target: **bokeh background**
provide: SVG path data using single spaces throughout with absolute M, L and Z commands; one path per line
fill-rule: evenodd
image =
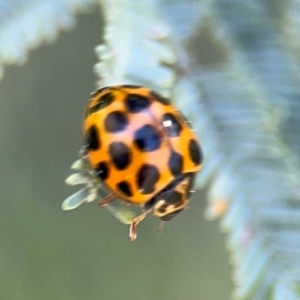
M 66 186 L 63 181 L 70 173 L 69 168 L 82 144 L 81 133 L 81 118 L 86 99 L 95 86 L 92 68 L 97 59 L 91 49 L 101 41 L 101 20 L 96 13 L 80 16 L 76 27 L 73 31 L 61 34 L 55 44 L 43 46 L 30 54 L 29 60 L 23 67 L 7 67 L 4 78 L 0 83 L 0 153 L 1 169 L 0 192 L 0 299 L 7 300 L 49 300 L 57 299 L 88 300 L 96 299 L 107 300 L 123 299 L 140 300 L 183 300 L 225 300 L 230 298 L 231 276 L 228 253 L 226 253 L 224 236 L 220 233 L 216 222 L 207 222 L 203 216 L 206 199 L 205 191 L 195 194 L 189 209 L 167 224 L 162 234 L 156 235 L 158 221 L 150 217 L 139 226 L 137 242 L 130 243 L 128 237 L 128 227 L 118 222 L 105 210 L 99 209 L 95 202 L 70 212 L 62 212 L 61 201 L 77 190 Z

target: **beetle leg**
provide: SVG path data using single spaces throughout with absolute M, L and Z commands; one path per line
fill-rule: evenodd
M 111 193 L 109 194 L 100 200 L 98 205 L 101 207 L 105 207 L 106 206 L 116 197 L 115 194 Z
M 152 211 L 150 210 L 145 210 L 144 212 L 135 218 L 132 222 L 130 226 L 130 230 L 129 233 L 130 241 L 134 241 L 136 239 L 137 235 L 136 230 L 136 226 Z

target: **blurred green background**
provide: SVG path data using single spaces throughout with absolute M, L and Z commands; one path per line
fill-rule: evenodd
M 206 203 L 205 193 L 196 193 L 189 209 L 167 224 L 161 235 L 156 234 L 158 220 L 148 217 L 138 228 L 138 240 L 130 244 L 128 237 L 128 227 L 118 222 L 105 210 L 99 209 L 95 202 L 70 212 L 62 212 L 61 207 L 62 200 L 78 189 L 67 187 L 63 182 L 70 173 L 69 168 L 81 146 L 81 118 L 86 99 L 94 87 L 93 65 L 96 61 L 93 49 L 101 40 L 101 20 L 96 14 L 80 16 L 75 30 L 61 34 L 54 45 L 44 46 L 30 53 L 29 61 L 24 66 L 6 68 L 5 76 L 0 85 L 0 141 L 1 145 L 0 218 L 0 300 L 68 299 L 77 300 L 101 299 L 105 300 L 122 299 L 140 300 L 181 299 L 225 300 L 230 298 L 231 278 L 224 237 L 219 231 L 217 223 L 204 221 L 203 214 Z

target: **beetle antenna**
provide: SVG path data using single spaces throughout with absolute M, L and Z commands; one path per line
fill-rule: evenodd
M 158 227 L 157 232 L 159 234 L 162 232 L 164 227 L 165 223 L 164 221 L 161 221 Z

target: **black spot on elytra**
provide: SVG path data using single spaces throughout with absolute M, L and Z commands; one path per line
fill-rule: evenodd
M 124 194 L 129 197 L 132 197 L 133 194 L 131 188 L 130 184 L 126 181 L 122 181 L 117 184 L 118 191 L 119 190 Z
M 144 164 L 139 170 L 137 174 L 137 185 L 142 194 L 150 194 L 154 191 L 155 185 L 158 181 L 160 177 L 160 175 L 158 169 L 154 165 Z
M 109 153 L 111 157 L 113 162 L 117 168 L 117 169 L 122 170 L 126 169 L 130 163 L 131 159 L 131 153 L 129 148 L 124 143 L 120 142 L 114 142 L 109 145 Z
M 183 165 L 183 159 L 181 155 L 176 152 L 172 151 L 168 162 L 168 166 L 171 172 L 174 176 L 176 176 L 182 173 Z
M 196 165 L 197 165 L 201 164 L 203 160 L 203 156 L 199 146 L 197 142 L 194 140 L 192 138 L 189 142 L 188 148 L 189 152 L 189 155 L 191 159 L 194 163 Z
M 104 181 L 109 177 L 109 168 L 106 162 L 102 162 L 100 163 L 99 163 L 95 169 L 96 172 L 99 178 Z
M 136 94 L 130 94 L 126 97 L 125 102 L 125 104 L 129 112 L 134 113 L 138 113 L 146 109 L 150 106 L 151 103 L 149 99 L 143 96 Z
M 107 132 L 111 133 L 115 133 L 123 131 L 127 127 L 128 123 L 128 120 L 126 116 L 123 112 L 119 111 L 115 111 L 108 114 L 104 121 L 105 128 Z
M 127 85 L 121 85 L 121 87 L 126 88 L 137 89 L 142 87 L 143 86 L 135 85 L 125 84 Z
M 170 105 L 170 103 L 169 99 L 168 99 L 165 97 L 161 95 L 154 91 L 151 91 L 150 94 L 154 99 L 164 105 Z
M 167 113 L 163 115 L 162 119 L 163 125 L 169 137 L 177 137 L 179 136 L 181 131 L 182 131 L 182 127 L 181 125 L 175 116 L 169 113 Z
M 161 142 L 161 138 L 160 137 L 153 126 L 148 124 L 142 127 L 135 132 L 134 137 L 134 142 L 135 144 L 141 151 L 148 152 L 157 150 L 160 146 Z
M 91 107 L 89 109 L 89 113 L 87 114 L 91 114 L 100 110 L 107 107 L 108 106 L 113 102 L 115 98 L 112 92 L 108 92 L 102 96 L 100 96 L 96 103 Z
M 92 125 L 87 131 L 86 136 L 86 146 L 88 150 L 98 150 L 101 146 L 101 140 L 99 134 L 99 132 L 96 126 Z

